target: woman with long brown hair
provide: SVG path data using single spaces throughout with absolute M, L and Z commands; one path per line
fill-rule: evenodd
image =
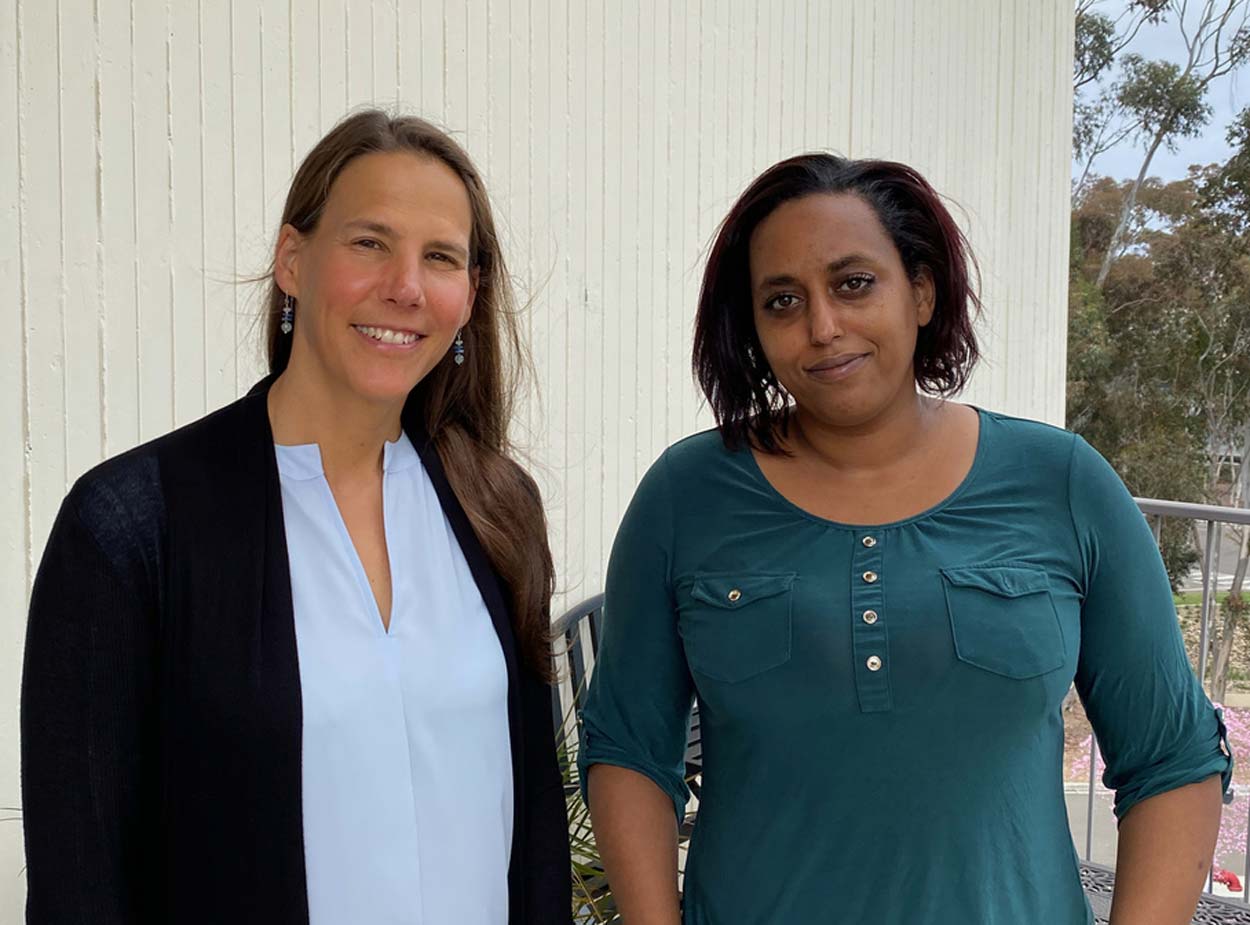
M 69 493 L 49 540 L 32 595 L 22 694 L 23 788 L 31 922 L 147 923 L 557 923 L 570 918 L 568 851 L 549 703 L 549 614 L 554 572 L 537 487 L 509 453 L 507 428 L 522 352 L 507 273 L 483 183 L 465 152 L 443 132 L 422 120 L 369 110 L 348 117 L 317 144 L 298 170 L 288 196 L 275 249 L 265 317 L 270 375 L 232 406 L 94 468 Z

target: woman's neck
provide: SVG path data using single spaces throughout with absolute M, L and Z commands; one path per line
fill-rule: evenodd
M 851 426 L 834 426 L 800 408 L 796 409 L 786 446 L 790 451 L 848 475 L 878 472 L 895 467 L 926 447 L 932 428 L 941 416 L 942 404 L 914 393 L 893 404 L 871 420 Z
M 400 418 L 403 404 L 370 402 L 325 386 L 313 377 L 302 376 L 289 367 L 274 382 L 268 394 L 268 413 L 275 442 L 281 445 L 317 444 L 320 449 L 322 465 L 328 479 L 351 478 L 380 473 L 384 442 L 397 440 L 402 430 Z

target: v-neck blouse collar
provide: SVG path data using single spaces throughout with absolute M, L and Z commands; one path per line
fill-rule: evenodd
M 279 474 L 285 479 L 306 480 L 322 477 L 324 473 L 320 447 L 317 443 L 283 445 L 274 443 Z M 419 465 L 421 460 L 406 433 L 402 432 L 397 440 L 384 442 L 382 464 L 384 473 L 391 474 Z

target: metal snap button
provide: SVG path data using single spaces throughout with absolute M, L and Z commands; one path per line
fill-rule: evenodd
M 871 536 L 864 536 L 862 539 L 862 543 L 864 547 L 871 548 L 876 546 L 877 541 L 875 537 Z
M 878 615 L 876 611 L 870 609 L 863 612 L 862 618 L 865 623 L 871 625 L 878 621 Z
M 878 574 L 873 571 L 865 571 L 862 576 L 863 580 L 867 583 L 875 583 L 878 579 Z
M 741 594 L 740 590 L 735 588 L 728 592 L 727 598 L 731 602 L 737 602 L 741 598 Z
M 875 655 L 868 657 L 866 665 L 869 670 L 875 672 L 881 669 L 883 663 L 881 658 Z

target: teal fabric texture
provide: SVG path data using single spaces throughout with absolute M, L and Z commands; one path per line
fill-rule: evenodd
M 618 531 L 608 571 L 603 635 L 583 715 L 580 769 L 606 763 L 642 772 L 670 797 L 680 819 L 688 802 L 683 760 L 691 703 L 699 700 L 703 752 L 702 793 L 686 866 L 683 912 L 685 925 L 808 923 L 1071 925 L 1093 921 L 1081 887 L 1064 801 L 1062 700 L 1074 681 L 1099 741 L 1119 818 L 1148 797 L 1216 775 L 1232 776 L 1221 718 L 1197 684 L 1183 648 L 1166 574 L 1146 520 L 1110 466 L 1081 437 L 1046 425 L 983 411 L 973 468 L 942 503 L 907 520 L 874 526 L 844 525 L 816 517 L 790 503 L 767 482 L 749 450 L 728 451 L 714 430 L 670 446 L 643 479 Z

